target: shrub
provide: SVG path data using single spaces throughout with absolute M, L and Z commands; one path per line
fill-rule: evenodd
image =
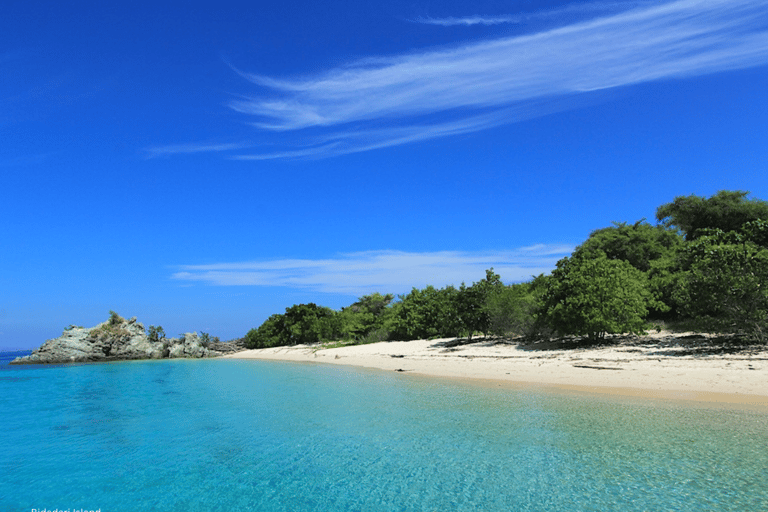
M 108 323 L 112 326 L 116 326 L 126 322 L 126 320 L 117 313 L 114 311 L 110 310 L 110 317 Z
M 159 342 L 165 339 L 166 335 L 162 327 L 163 326 L 158 326 L 150 325 L 146 330 L 149 342 Z
M 203 347 L 208 348 L 211 343 L 216 343 L 220 342 L 219 337 L 212 337 L 209 333 L 205 332 L 201 332 L 199 336 L 200 342 Z
M 498 335 L 529 335 L 533 333 L 535 325 L 536 314 L 538 303 L 533 283 L 524 283 L 501 287 L 487 297 L 485 308 L 488 315 L 488 329 L 490 333 Z
M 552 274 L 544 300 L 542 320 L 553 329 L 562 334 L 586 335 L 592 340 L 602 339 L 608 333 L 635 333 L 642 332 L 649 306 L 656 304 L 647 286 L 647 276 L 625 261 L 607 259 L 603 253 L 594 258 L 573 257 L 560 260 Z
M 713 230 L 706 232 L 686 249 L 684 256 L 687 269 L 680 281 L 676 297 L 684 314 L 692 318 L 698 318 L 711 330 L 723 332 L 742 332 L 759 341 L 765 341 L 768 334 L 768 250 L 753 242 L 742 233 Z

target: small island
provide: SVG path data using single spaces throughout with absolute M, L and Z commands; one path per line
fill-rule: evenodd
M 201 358 L 216 357 L 244 349 L 238 339 L 231 342 L 221 342 L 216 339 L 211 340 L 207 334 L 186 333 L 177 338 L 166 338 L 162 327 L 151 326 L 147 328 L 134 317 L 127 319 L 112 311 L 108 320 L 94 327 L 88 328 L 72 325 L 66 328 L 60 337 L 47 341 L 29 355 L 14 359 L 10 364 L 52 364 L 176 358 Z

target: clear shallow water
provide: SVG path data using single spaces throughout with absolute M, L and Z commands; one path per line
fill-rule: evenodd
M 100 508 L 102 512 L 161 511 L 446 510 L 575 511 L 638 510 L 768 510 L 768 414 L 662 405 L 629 399 L 618 402 L 516 389 L 494 389 L 405 375 L 327 366 L 252 361 L 176 360 L 45 367 L 0 367 L 0 424 L 3 432 L 0 462 L 0 510 Z

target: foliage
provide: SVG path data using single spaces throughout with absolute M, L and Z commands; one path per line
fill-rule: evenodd
M 709 329 L 724 332 L 743 332 L 758 340 L 765 341 L 768 334 L 768 249 L 754 242 L 761 239 L 755 236 L 756 226 L 750 222 L 741 232 L 714 230 L 702 231 L 702 235 L 687 247 L 684 256 L 686 270 L 682 276 L 677 292 L 678 301 L 682 304 L 682 311 L 686 316 L 704 321 Z
M 544 277 L 540 276 L 529 282 L 500 287 L 486 298 L 485 309 L 488 315 L 488 333 L 499 335 L 532 335 L 536 327 L 535 321 L 540 299 L 539 283 Z
M 390 335 L 390 331 L 386 328 L 380 328 L 374 330 L 368 331 L 365 335 L 360 338 L 356 340 L 356 344 L 362 345 L 367 344 L 376 343 L 388 340 Z
M 208 348 L 211 343 L 220 343 L 220 338 L 216 336 L 212 336 L 206 332 L 201 332 L 199 336 L 201 345 L 204 347 Z
M 740 231 L 745 240 L 753 243 L 760 247 L 768 249 L 768 220 L 760 219 L 748 222 L 743 225 Z
M 457 289 L 451 286 L 439 290 L 430 285 L 421 290 L 414 288 L 409 294 L 400 296 L 400 301 L 395 311 L 393 321 L 391 338 L 401 340 L 426 339 L 444 336 L 456 336 L 461 328 L 457 316 L 455 296 L 459 293 Z
M 122 324 L 126 322 L 126 320 L 117 313 L 114 311 L 110 310 L 110 317 L 107 323 L 111 326 L 116 326 Z
M 604 253 L 608 259 L 616 259 L 626 261 L 636 268 L 647 273 L 651 268 L 653 262 L 657 260 L 672 257 L 680 248 L 683 241 L 681 236 L 676 232 L 659 225 L 653 226 L 642 220 L 631 225 L 624 223 L 616 223 L 612 226 L 596 230 L 591 233 L 588 239 L 575 250 L 574 255 L 581 255 L 585 257 L 590 257 L 600 252 Z
M 366 342 L 370 343 L 370 339 L 380 338 L 380 341 L 388 338 L 389 331 L 388 326 L 394 309 L 390 306 L 395 296 L 391 294 L 383 295 L 379 293 L 375 293 L 360 298 L 353 304 L 345 308 L 339 313 L 341 321 L 341 334 L 343 338 L 353 340 L 361 343 Z
M 123 327 L 126 322 L 126 320 L 114 311 L 110 311 L 110 317 L 108 321 L 103 323 L 89 331 L 89 337 L 95 340 L 104 341 L 110 339 L 118 341 L 122 341 L 130 339 L 132 333 Z
M 310 344 L 325 340 L 332 339 L 340 336 L 340 323 L 334 311 L 326 307 L 320 307 L 313 303 L 295 305 L 287 308 L 284 317 L 283 324 L 285 340 L 284 345 Z
M 320 307 L 313 303 L 294 305 L 287 308 L 284 314 L 276 314 L 269 317 L 259 328 L 250 330 L 245 337 L 245 347 L 250 348 L 265 348 L 275 346 L 279 346 L 316 343 L 341 337 L 342 321 L 336 312 L 326 307 Z
M 612 226 L 593 231 L 587 240 L 574 250 L 574 256 L 583 257 L 595 257 L 601 253 L 606 255 L 608 259 L 615 259 L 625 261 L 648 275 L 650 289 L 657 301 L 657 306 L 651 308 L 651 313 L 656 317 L 665 316 L 674 306 L 673 294 L 675 283 L 675 274 L 679 271 L 677 257 L 683 245 L 683 237 L 677 232 L 660 225 L 653 226 L 641 220 L 631 225 L 626 223 L 616 223 Z
M 768 220 L 768 202 L 760 200 L 753 200 L 745 199 L 749 192 L 737 191 L 720 191 L 709 199 L 693 195 L 676 197 L 672 203 L 667 203 L 658 207 L 656 214 L 657 220 L 667 227 L 675 227 L 684 233 L 686 240 L 691 241 L 701 236 L 701 231 L 705 229 L 719 229 L 726 232 L 739 230 L 745 223 L 757 220 Z
M 606 333 L 641 333 L 649 306 L 654 303 L 649 290 L 645 274 L 623 260 L 610 260 L 602 253 L 593 258 L 575 257 L 561 259 L 548 282 L 548 288 L 544 298 L 542 322 L 562 334 L 588 335 L 591 340 L 604 338 Z
M 282 344 L 281 335 L 283 331 L 283 314 L 273 314 L 258 327 L 250 330 L 244 338 L 244 343 L 245 347 L 251 349 L 266 348 Z
M 393 310 L 392 338 L 404 340 L 467 335 L 470 339 L 476 332 L 489 333 L 491 325 L 491 312 L 489 305 L 491 298 L 502 292 L 504 286 L 499 275 L 492 268 L 486 271 L 486 278 L 469 286 L 463 283 L 458 290 L 453 286 L 437 289 L 430 285 L 420 290 L 415 288 L 407 295 L 400 296 L 400 301 Z
M 455 299 L 456 303 L 455 309 L 457 314 L 458 328 L 462 334 L 466 334 L 470 340 L 475 332 L 489 333 L 491 323 L 491 318 L 489 308 L 489 302 L 492 297 L 498 295 L 504 287 L 500 277 L 491 269 L 486 270 L 486 277 L 468 288 L 463 282 Z
M 166 334 L 162 326 L 158 326 L 150 325 L 146 330 L 149 342 L 160 342 L 166 338 Z

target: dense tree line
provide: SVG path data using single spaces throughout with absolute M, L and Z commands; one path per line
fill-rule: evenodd
M 485 278 L 469 286 L 425 287 L 400 296 L 375 294 L 365 296 L 339 312 L 310 303 L 291 306 L 282 314 L 275 314 L 245 336 L 247 346 L 254 348 L 344 340 L 354 343 L 445 337 L 471 337 L 477 333 L 499 335 L 582 335 L 594 340 L 612 333 L 638 333 L 648 326 L 649 320 L 687 320 L 706 330 L 744 334 L 764 342 L 768 333 L 768 202 L 749 198 L 746 192 L 722 191 L 711 197 L 682 196 L 657 208 L 655 226 L 643 220 L 630 224 L 621 222 L 595 231 L 568 257 L 561 259 L 550 275 L 540 275 L 524 283 L 505 285 L 492 269 L 487 270 Z

